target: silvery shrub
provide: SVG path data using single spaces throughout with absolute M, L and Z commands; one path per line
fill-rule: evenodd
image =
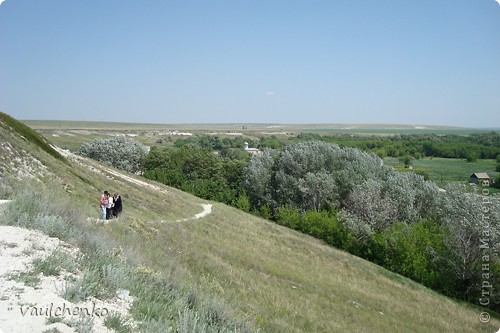
M 111 165 L 119 169 L 133 173 L 137 173 L 141 171 L 146 156 L 149 148 L 134 140 L 123 137 L 112 137 L 114 138 L 98 139 L 81 145 L 79 152 L 80 155 Z

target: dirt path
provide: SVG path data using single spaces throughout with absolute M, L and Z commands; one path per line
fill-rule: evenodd
M 187 218 L 180 220 L 176 220 L 176 222 L 183 222 L 202 218 L 211 213 L 212 209 L 212 204 L 202 204 L 203 208 L 203 210 L 202 212 L 197 214 L 193 217 L 191 218 Z

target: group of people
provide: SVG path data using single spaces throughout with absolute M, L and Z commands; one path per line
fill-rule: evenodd
M 112 218 L 118 218 L 122 210 L 122 203 L 121 196 L 116 192 L 112 197 L 108 191 L 103 191 L 105 192 L 101 195 L 100 202 L 100 207 L 102 215 L 102 220 L 109 220 Z

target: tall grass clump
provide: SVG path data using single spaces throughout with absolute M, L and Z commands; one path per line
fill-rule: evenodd
M 22 282 L 26 285 L 34 287 L 38 286 L 40 282 L 40 274 L 47 276 L 58 276 L 63 270 L 72 273 L 76 273 L 79 267 L 78 260 L 62 249 L 58 248 L 45 258 L 35 258 L 32 263 L 32 268 L 28 271 L 19 272 L 11 276 L 11 279 Z
M 50 236 L 66 240 L 71 240 L 77 236 L 82 225 L 81 221 L 86 221 L 82 212 L 74 209 L 73 204 L 70 198 L 64 191 L 56 186 L 43 188 L 43 185 L 29 182 L 20 183 L 19 190 L 12 197 L 13 201 L 9 203 L 4 212 L 4 224 L 39 230 Z
M 14 193 L 14 188 L 18 187 L 17 186 L 16 182 L 17 184 L 18 181 L 9 175 L 5 176 L 3 174 L 0 183 L 0 200 L 11 199 Z
M 45 258 L 38 258 L 33 261 L 33 270 L 36 275 L 42 273 L 46 276 L 55 276 L 59 275 L 62 270 L 73 273 L 77 271 L 79 267 L 77 259 L 68 254 L 64 249 L 56 248 L 50 255 Z
M 123 316 L 118 313 L 113 313 L 105 318 L 104 323 L 105 327 L 117 333 L 131 333 L 133 332 L 131 327 L 127 324 L 127 320 Z

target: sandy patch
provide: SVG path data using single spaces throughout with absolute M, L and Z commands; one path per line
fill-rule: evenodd
M 17 274 L 30 270 L 34 258 L 45 258 L 54 251 L 64 251 L 74 258 L 80 253 L 78 249 L 56 238 L 49 237 L 39 232 L 11 226 L 0 226 L 0 333 L 27 332 L 39 333 L 52 328 L 56 328 L 62 332 L 75 332 L 76 325 L 93 325 L 92 332 L 102 333 L 111 331 L 104 327 L 104 319 L 115 312 L 127 315 L 130 304 L 124 300 L 117 298 L 105 301 L 92 298 L 77 304 L 67 301 L 60 296 L 67 285 L 67 277 L 78 278 L 79 273 L 75 274 L 63 272 L 58 276 L 47 276 L 39 275 L 40 283 L 34 287 L 26 285 L 21 279 L 12 278 Z

